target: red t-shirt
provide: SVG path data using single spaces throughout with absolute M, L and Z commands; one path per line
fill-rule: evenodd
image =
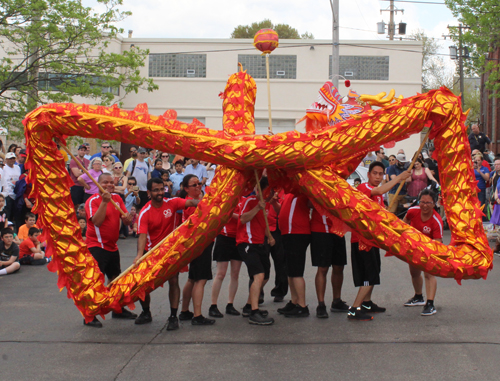
M 182 222 L 186 221 L 189 217 L 190 216 L 193 214 L 196 209 L 196 207 L 194 206 L 186 208 L 185 207 L 182 218 Z M 189 200 L 193 199 L 192 197 L 186 196 L 185 200 Z
M 270 228 L 271 233 L 272 232 L 276 231 L 278 219 L 278 213 L 275 211 L 273 206 L 269 203 L 270 204 L 266 204 L 266 209 L 268 213 L 267 215 Z M 283 202 L 285 194 L 283 190 L 282 189 L 278 195 L 278 203 L 281 205 Z
M 310 216 L 310 210 L 307 197 L 303 196 L 298 197 L 292 194 L 287 194 L 284 198 L 278 218 L 280 230 L 282 235 L 289 234 L 311 234 L 309 214 Z
M 327 215 L 321 215 L 314 207 L 313 209 L 310 224 L 311 233 L 312 232 L 327 233 L 331 233 L 332 223 L 331 219 L 326 216 Z
M 383 195 L 374 195 L 372 196 L 371 192 L 374 187 L 370 185 L 367 183 L 361 183 L 356 189 L 361 192 L 363 193 L 372 200 L 376 202 L 381 206 L 385 208 L 384 199 L 383 200 Z M 356 243 L 354 242 L 359 242 L 359 237 L 353 230 L 351 238 L 351 242 Z
M 409 222 L 411 226 L 415 228 L 431 239 L 442 239 L 443 235 L 443 223 L 441 218 L 439 214 L 434 210 L 431 218 L 424 222 L 421 217 L 421 211 L 420 206 L 410 207 L 406 215 L 406 218 Z
M 187 200 L 180 198 L 164 199 L 161 207 L 157 208 L 152 205 L 150 200 L 142 209 L 138 220 L 138 234 L 146 234 L 147 238 L 146 251 L 150 250 L 175 229 L 174 223 L 177 210 L 184 209 Z
M 266 226 L 263 212 L 261 209 L 254 217 L 253 219 L 245 224 L 243 224 L 239 218 L 237 222 L 237 226 L 236 243 L 263 244 L 265 239 Z M 258 198 L 254 195 L 242 199 L 239 216 L 253 209 L 259 202 Z
M 20 259 L 26 256 L 30 256 L 34 253 L 30 249 L 35 247 L 35 246 L 33 242 L 30 238 L 26 238 L 28 239 L 23 240 L 19 246 L 19 259 Z
M 234 219 L 232 215 L 230 219 L 228 222 L 223 228 L 220 233 L 221 234 L 228 237 L 235 238 L 236 238 L 237 230 L 238 219 Z M 240 202 L 232 213 L 235 214 L 239 216 Z
M 108 203 L 106 211 L 106 216 L 103 224 L 99 227 L 95 226 L 91 219 L 94 216 L 102 202 L 102 198 L 100 194 L 95 194 L 86 201 L 85 207 L 87 218 L 87 222 L 86 243 L 88 247 L 100 247 L 105 250 L 113 252 L 119 250 L 116 243 L 119 237 L 120 219 L 121 215 L 111 202 Z M 118 194 L 113 193 L 112 198 L 119 207 L 124 211 L 126 211 L 125 205 L 121 198 Z

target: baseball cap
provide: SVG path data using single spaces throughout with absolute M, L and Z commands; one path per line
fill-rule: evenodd
M 27 157 L 26 150 L 24 149 L 22 149 L 19 154 L 20 156 Z
M 85 149 L 86 151 L 87 147 L 85 144 L 83 144 L 79 146 L 78 149 L 78 150 L 83 149 Z
M 16 155 L 12 152 L 10 152 L 6 154 L 5 158 L 7 159 L 16 158 Z
M 146 149 L 141 147 L 141 148 L 138 149 L 138 153 L 147 153 L 147 150 Z
M 409 161 L 406 160 L 406 155 L 404 154 L 398 154 L 397 153 L 396 158 L 399 162 L 405 163 Z

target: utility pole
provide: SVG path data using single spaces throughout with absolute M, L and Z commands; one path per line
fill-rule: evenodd
M 339 63 L 339 9 L 339 0 L 330 0 L 330 3 L 332 11 L 332 82 L 334 86 L 338 88 L 340 66 Z
M 389 8 L 390 16 L 390 20 L 388 29 L 389 33 L 389 40 L 394 40 L 395 29 L 394 18 L 394 1 L 392 0 L 390 2 L 390 10 Z
M 388 26 L 388 34 L 389 40 L 393 40 L 396 33 L 396 28 L 394 19 L 394 15 L 400 12 L 404 15 L 404 9 L 398 9 L 394 4 L 394 0 L 390 0 L 390 4 L 388 8 L 380 10 L 381 14 L 385 11 L 390 12 L 390 20 Z M 399 25 L 400 29 L 399 34 L 404 35 L 406 31 L 406 23 L 400 23 Z M 384 34 L 385 23 L 382 22 L 379 28 L 379 34 Z
M 461 96 L 462 110 L 465 110 L 464 88 L 464 81 L 463 62 L 463 52 L 462 33 L 462 29 L 463 27 L 461 23 L 459 23 L 459 60 L 460 90 Z

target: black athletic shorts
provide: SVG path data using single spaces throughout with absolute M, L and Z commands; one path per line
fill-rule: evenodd
M 265 280 L 269 279 L 271 263 L 270 265 L 269 253 L 266 249 L 264 244 L 256 244 L 241 243 L 237 247 L 239 253 L 242 259 L 245 263 L 247 267 L 248 273 L 250 278 L 257 274 L 264 273 L 264 278 Z
M 346 243 L 345 238 L 332 233 L 312 232 L 311 235 L 311 253 L 312 265 L 316 267 L 329 267 L 332 265 L 341 266 L 345 266 L 347 262 Z
M 225 235 L 219 234 L 216 239 L 213 255 L 213 260 L 220 262 L 229 262 L 230 260 L 234 260 L 243 261 L 238 251 L 236 244 L 236 238 L 224 236 Z
M 373 247 L 368 251 L 363 251 L 359 250 L 359 243 L 351 243 L 351 258 L 353 279 L 355 287 L 379 285 L 380 281 L 381 261 L 379 248 Z
M 195 281 L 202 280 L 212 280 L 212 252 L 214 244 L 212 241 L 204 250 L 200 256 L 196 258 L 190 263 L 189 267 L 188 278 Z
M 99 267 L 100 271 L 108 277 L 108 280 L 111 280 L 118 276 L 121 272 L 119 250 L 111 252 L 99 247 L 90 247 L 89 251 L 97 262 Z
M 287 275 L 289 277 L 303 277 L 305 268 L 306 256 L 306 252 L 311 239 L 311 234 L 286 234 L 282 236 L 283 244 L 285 252 Z

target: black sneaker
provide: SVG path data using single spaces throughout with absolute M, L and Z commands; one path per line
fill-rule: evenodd
M 347 312 L 349 311 L 349 307 L 344 301 L 340 300 L 336 302 L 334 301 L 332 302 L 330 310 L 332 312 Z
M 147 312 L 142 311 L 140 315 L 135 320 L 135 324 L 140 325 L 150 323 L 152 322 L 152 319 L 151 312 Z
M 230 315 L 237 316 L 241 315 L 240 312 L 235 309 L 233 305 L 229 305 L 227 306 L 226 307 L 226 314 Z
M 181 311 L 181 313 L 179 315 L 179 320 L 183 321 L 190 320 L 194 317 L 194 314 L 188 310 L 189 311 Z
M 381 313 L 386 312 L 386 308 L 382 307 L 380 307 L 371 301 L 367 302 L 363 302 L 361 306 L 361 307 L 364 312 L 373 313 Z
M 94 317 L 94 318 L 91 322 L 87 323 L 83 320 L 84 325 L 87 326 L 95 328 L 102 328 L 103 326 L 101 322 L 96 318 L 98 317 Z
M 420 297 L 414 296 L 405 303 L 404 302 L 404 306 L 410 306 L 408 307 L 415 306 L 424 306 L 425 304 L 423 297 Z
M 309 310 L 307 306 L 303 307 L 297 304 L 292 310 L 284 313 L 284 316 L 287 317 L 307 317 L 310 315 Z
M 244 306 L 242 310 L 242 316 L 245 317 L 249 317 L 251 313 L 252 309 L 250 305 L 249 306 L 248 304 Z
M 200 316 L 195 317 L 191 320 L 191 324 L 194 325 L 213 325 L 215 322 L 215 320 L 206 318 L 202 315 L 198 315 Z
M 133 313 L 125 308 L 122 308 L 122 312 L 120 313 L 112 312 L 112 318 L 117 319 L 135 319 L 137 318 L 137 314 Z
M 276 309 L 279 314 L 283 314 L 290 311 L 295 308 L 295 304 L 292 303 L 292 301 L 289 301 L 284 307 Z
M 361 307 L 350 307 L 347 316 L 348 319 L 351 320 L 366 321 L 373 320 L 373 317 L 367 314 L 362 311 Z
M 260 309 L 257 313 L 250 315 L 249 320 L 249 324 L 260 325 L 270 325 L 274 324 L 274 319 L 269 317 L 268 318 L 267 312 L 265 315 L 261 313 Z
M 316 317 L 319 318 L 328 318 L 329 316 L 327 312 L 326 307 L 325 305 L 318 305 L 316 309 Z
M 428 316 L 436 314 L 437 312 L 436 308 L 432 305 L 428 304 L 426 304 L 421 314 L 423 316 Z
M 281 296 L 275 296 L 273 302 L 275 303 L 279 303 L 283 302 L 284 298 Z
M 179 321 L 177 317 L 175 316 L 171 316 L 168 318 L 168 322 L 166 330 L 169 331 L 171 331 L 179 329 Z
M 209 311 L 209 316 L 211 317 L 222 318 L 225 316 L 219 311 L 217 306 L 210 306 Z

